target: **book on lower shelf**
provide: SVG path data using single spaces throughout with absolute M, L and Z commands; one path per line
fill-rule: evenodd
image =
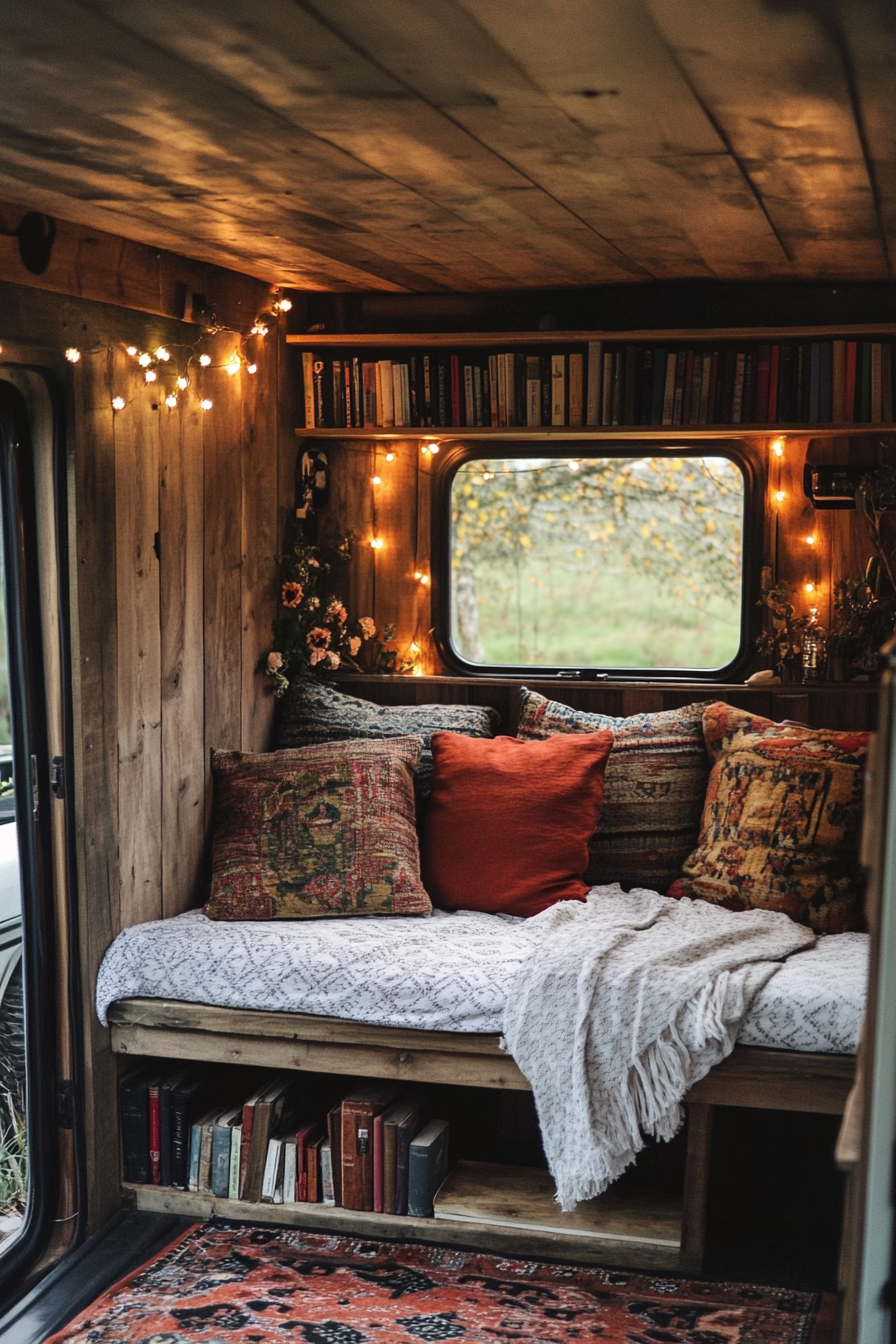
M 167 1074 L 147 1065 L 124 1074 L 119 1085 L 124 1180 L 132 1184 L 159 1184 L 163 1169 L 175 1187 L 216 1198 L 268 1204 L 313 1204 L 371 1212 L 432 1217 L 432 1199 L 447 1170 L 449 1129 L 445 1120 L 431 1119 L 426 1090 L 409 1091 L 392 1082 L 364 1082 L 333 1103 L 346 1084 L 333 1077 L 287 1071 L 265 1075 L 247 1096 L 246 1076 L 233 1070 L 198 1067 Z M 160 1099 L 167 1091 L 168 1123 L 160 1125 Z

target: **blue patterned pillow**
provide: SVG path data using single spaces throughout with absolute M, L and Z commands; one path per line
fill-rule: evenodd
M 397 706 L 383 706 L 345 694 L 319 681 L 303 679 L 294 681 L 282 701 L 275 745 L 276 749 L 295 748 L 348 739 L 378 740 L 413 735 L 422 738 L 422 749 L 417 779 L 418 797 L 429 797 L 433 764 L 431 738 L 435 731 L 447 731 L 477 738 L 494 738 L 500 727 L 500 716 L 492 707 L 440 704 Z

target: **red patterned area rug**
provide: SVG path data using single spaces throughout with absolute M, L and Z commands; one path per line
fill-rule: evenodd
M 422 1341 L 451 1341 L 487 1344 L 510 1341 L 552 1344 L 598 1340 L 608 1344 L 829 1344 L 837 1299 L 830 1295 L 499 1257 L 451 1248 L 377 1241 L 214 1220 L 191 1228 L 161 1254 L 106 1292 L 47 1344 L 271 1344 L 286 1340 L 301 1344 L 418 1344 Z

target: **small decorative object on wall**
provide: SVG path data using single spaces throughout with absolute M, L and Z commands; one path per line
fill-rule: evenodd
M 283 558 L 280 597 L 281 614 L 275 619 L 273 647 L 262 659 L 262 669 L 275 681 L 275 695 L 282 697 L 295 677 L 331 673 L 339 669 L 373 673 L 392 673 L 410 670 L 410 665 L 398 664 L 397 650 L 386 647 L 394 639 L 395 629 L 388 625 L 380 632 L 371 616 L 350 620 L 344 603 L 330 591 L 329 580 L 333 569 L 347 564 L 351 558 L 353 537 L 350 532 L 329 543 L 311 543 L 297 530 L 291 547 Z

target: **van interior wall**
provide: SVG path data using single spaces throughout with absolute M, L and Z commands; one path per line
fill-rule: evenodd
M 312 443 L 328 452 L 331 470 L 331 500 L 319 518 L 322 534 L 353 531 L 356 545 L 341 591 L 352 618 L 370 614 L 379 628 L 394 625 L 400 662 L 415 642 L 422 650 L 420 662 L 428 675 L 447 671 L 429 637 L 435 620 L 431 586 L 414 578 L 415 574 L 431 575 L 434 562 L 429 541 L 433 475 L 443 469 L 440 458 L 429 455 L 421 438 L 305 440 L 299 435 L 299 450 Z M 816 604 L 822 625 L 829 626 L 836 581 L 863 574 L 872 549 L 867 521 L 853 510 L 815 510 L 803 491 L 803 464 L 878 466 L 883 452 L 892 462 L 896 434 L 870 431 L 848 435 L 781 431 L 736 435 L 757 467 L 757 477 L 766 499 L 762 565 L 770 565 L 777 579 L 792 585 L 797 611 Z M 810 600 L 805 594 L 805 583 L 812 581 L 817 589 Z M 477 444 L 484 458 L 490 454 L 489 440 Z M 781 459 L 770 448 L 776 440 L 784 445 Z M 302 369 L 293 366 L 292 379 L 300 385 Z M 383 545 L 374 550 L 368 542 L 376 535 Z M 579 453 L 600 445 L 575 445 Z M 672 443 L 688 432 L 678 430 Z M 499 451 L 513 451 L 504 442 Z M 372 487 L 373 476 L 382 482 Z M 751 600 L 759 600 L 758 587 Z
M 173 370 L 149 385 L 127 345 L 150 351 L 165 345 L 179 366 L 203 333 L 199 326 L 5 283 L 0 284 L 0 339 L 9 347 L 30 348 L 38 364 L 74 346 L 82 358 L 62 367 L 68 375 L 70 538 L 80 914 L 87 1060 L 87 1126 L 93 1227 L 118 1203 L 114 1061 L 90 1003 L 98 963 L 112 938 L 125 926 L 178 913 L 194 902 L 210 815 L 209 747 L 265 750 L 269 740 L 273 701 L 260 692 L 256 666 L 269 639 L 276 595 L 277 554 L 293 489 L 294 440 L 290 412 L 280 413 L 282 347 L 272 334 L 257 355 L 257 373 L 230 376 L 222 366 L 240 339 L 228 330 L 201 341 L 213 364 L 189 369 L 192 385 L 173 410 L 164 405 Z M 248 304 L 257 304 L 258 281 L 247 281 Z M 211 411 L 200 410 L 199 395 L 214 402 Z M 123 397 L 125 409 L 113 410 L 112 397 Z

